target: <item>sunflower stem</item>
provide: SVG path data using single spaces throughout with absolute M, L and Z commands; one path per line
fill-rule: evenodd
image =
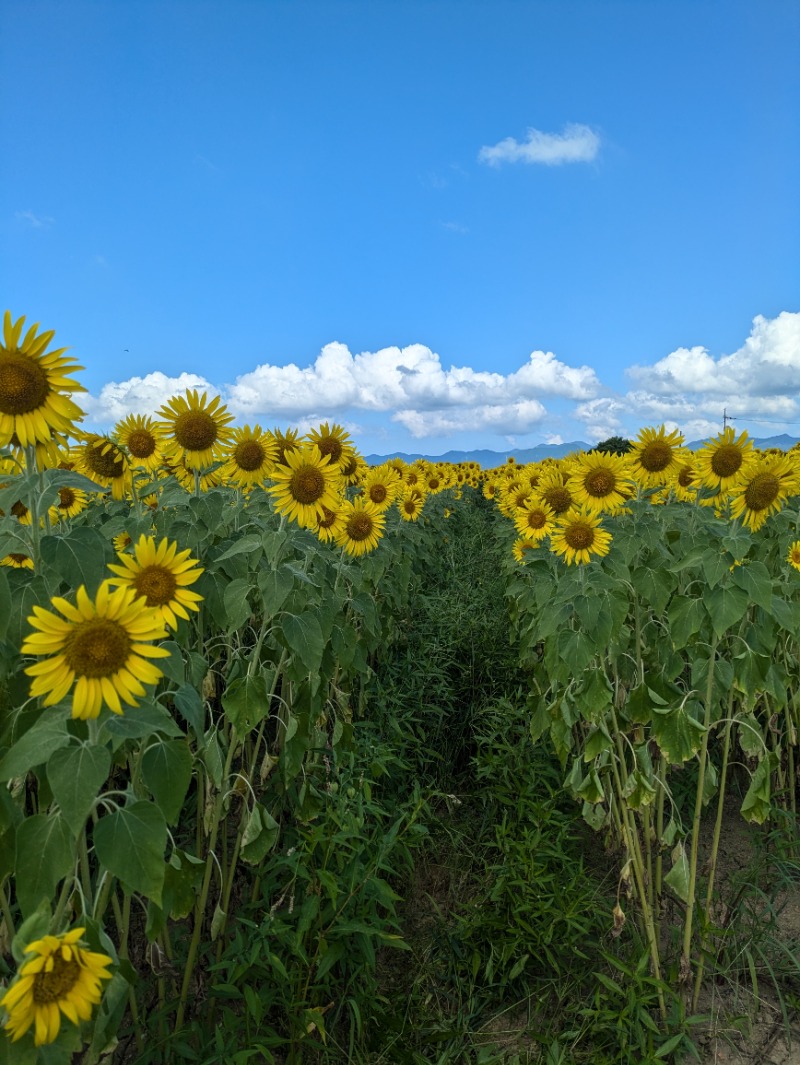
M 9 943 L 12 941 L 16 933 L 15 925 L 5 889 L 5 876 L 0 883 L 0 911 L 5 925 Z
M 34 572 L 40 573 L 40 531 L 38 513 L 38 506 L 39 500 L 35 489 L 31 488 L 28 499 L 28 505 L 31 522 L 31 553 L 34 566 Z M 38 473 L 35 446 L 29 444 L 25 449 L 26 467 L 28 474 L 32 475 Z

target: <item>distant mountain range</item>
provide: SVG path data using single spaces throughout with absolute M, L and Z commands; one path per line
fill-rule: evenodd
M 595 446 L 584 441 L 574 441 L 561 444 L 542 444 L 526 449 L 511 449 L 505 453 L 484 449 L 469 451 L 452 450 L 440 455 L 427 455 L 420 453 L 391 452 L 385 455 L 366 455 L 365 460 L 371 465 L 378 465 L 392 458 L 399 458 L 408 463 L 423 459 L 433 462 L 457 463 L 476 462 L 483 468 L 492 468 L 503 464 L 510 455 L 520 464 L 540 461 L 547 457 L 560 458 L 577 451 L 588 450 Z M 776 448 L 786 451 L 799 441 L 785 433 L 774 437 L 754 439 L 755 446 L 762 449 Z M 705 444 L 706 440 L 690 441 L 686 446 L 692 450 L 697 450 Z

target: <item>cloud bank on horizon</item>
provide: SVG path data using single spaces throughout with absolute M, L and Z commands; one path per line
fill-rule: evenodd
M 661 424 L 680 429 L 689 440 L 718 432 L 723 405 L 731 415 L 769 423 L 764 436 L 800 421 L 800 313 L 784 311 L 771 320 L 758 315 L 739 350 L 715 358 L 703 347 L 679 348 L 650 365 L 632 365 L 626 372 L 634 387 L 623 393 L 609 389 L 590 365 L 570 366 L 551 353 L 535 349 L 521 367 L 509 374 L 479 371 L 467 366 L 444 366 L 439 355 L 421 343 L 353 354 L 343 342 L 328 342 L 310 365 L 263 363 L 238 376 L 232 384 L 212 382 L 188 371 L 172 378 L 159 371 L 104 385 L 98 394 L 80 397 L 90 425 L 109 427 L 129 413 L 153 414 L 172 396 L 191 388 L 220 395 L 240 422 L 289 423 L 304 428 L 332 418 L 344 424 L 357 436 L 364 430 L 360 420 L 377 416 L 384 425 L 377 435 L 391 436 L 385 422 L 393 423 L 395 435 L 442 442 L 457 434 L 487 434 L 516 445 L 523 436 L 599 440 L 616 434 L 633 435 L 643 426 Z

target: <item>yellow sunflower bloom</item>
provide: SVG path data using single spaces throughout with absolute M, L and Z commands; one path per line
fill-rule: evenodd
M 677 429 L 667 433 L 666 427 L 662 424 L 658 429 L 648 428 L 642 429 L 625 458 L 629 461 L 632 475 L 643 488 L 658 487 L 669 483 L 676 475 L 683 457 L 684 438 Z
M 190 590 L 189 586 L 197 581 L 203 571 L 189 549 L 178 552 L 178 545 L 163 538 L 157 546 L 154 537 L 141 535 L 134 547 L 133 555 L 123 552 L 117 553 L 122 565 L 109 564 L 108 569 L 117 575 L 107 581 L 110 585 L 133 589 L 137 596 L 144 597 L 147 607 L 156 609 L 167 626 L 173 629 L 178 628 L 178 618 L 189 620 L 187 610 L 198 611 L 202 596 Z
M 51 603 L 63 614 L 63 618 L 36 605 L 28 622 L 36 631 L 23 642 L 21 653 L 48 657 L 24 669 L 33 679 L 30 688 L 31 697 L 42 696 L 45 707 L 62 701 L 74 686 L 72 698 L 72 718 L 97 718 L 104 703 L 116 714 L 123 713 L 120 698 L 130 706 L 136 706 L 145 693 L 144 684 L 155 684 L 164 673 L 147 659 L 169 656 L 169 651 L 150 643 L 167 637 L 167 631 L 159 612 L 149 608 L 133 589 L 121 587 L 112 592 L 108 581 L 103 581 L 93 603 L 82 584 L 77 591 L 75 605 L 60 597 L 51 598 Z
M 278 451 L 274 438 L 256 425 L 252 428 L 248 425 L 233 429 L 231 442 L 224 454 L 224 464 L 220 471 L 223 479 L 230 482 L 237 487 L 247 489 L 263 484 L 271 474 Z
M 730 513 L 732 518 L 740 520 L 754 532 L 760 529 L 770 515 L 780 510 L 788 498 L 796 492 L 798 485 L 797 472 L 789 457 L 782 454 L 765 455 L 749 468 L 747 475 L 741 478 L 730 491 Z
M 343 427 L 335 423 L 331 427 L 327 421 L 317 428 L 308 432 L 306 437 L 307 441 L 317 446 L 322 456 L 329 456 L 331 467 L 337 468 L 340 474 L 343 473 L 343 466 L 346 461 L 352 459 L 355 454 L 355 448 L 351 438 Z
M 285 452 L 285 465 L 276 466 L 272 473 L 273 484 L 267 489 L 273 497 L 275 509 L 305 528 L 314 529 L 319 518 L 324 515 L 324 507 L 334 512 L 340 505 L 342 482 L 338 467 L 332 467 L 330 457 L 321 455 L 315 444 L 303 444 L 297 450 Z
M 335 541 L 348 555 L 359 556 L 375 549 L 383 535 L 385 524 L 385 512 L 372 503 L 357 497 L 353 502 L 345 500 L 340 507 L 341 523 L 335 534 Z
M 401 518 L 406 521 L 417 521 L 424 507 L 426 498 L 425 493 L 416 488 L 409 486 L 404 489 L 398 497 L 397 504 Z
M 319 517 L 314 531 L 322 542 L 329 542 L 334 541 L 344 522 L 344 515 L 341 509 L 331 510 L 323 506 L 323 515 Z
M 587 507 L 572 509 L 560 518 L 554 531 L 550 537 L 550 548 L 552 552 L 563 557 L 568 564 L 585 564 L 590 562 L 593 556 L 602 557 L 608 553 L 611 543 L 611 534 L 602 527 L 600 516 Z
M 564 514 L 576 504 L 576 500 L 564 474 L 558 467 L 550 467 L 542 473 L 536 493 L 536 498 L 546 503 L 554 512 L 558 516 Z
M 794 568 L 800 572 L 800 540 L 796 540 L 790 545 L 786 561 Z
M 146 416 L 131 414 L 116 424 L 112 436 L 125 448 L 130 465 L 136 469 L 144 469 L 153 474 L 163 462 L 164 454 L 164 431 L 154 419 Z
M 744 430 L 737 438 L 732 427 L 726 427 L 723 432 L 709 441 L 694 454 L 694 464 L 697 484 L 724 492 L 736 484 L 738 480 L 747 476 L 756 459 L 752 441 Z
M 267 437 L 274 442 L 276 450 L 275 461 L 276 465 L 286 465 L 286 454 L 296 450 L 301 446 L 298 430 L 290 428 L 283 430 L 276 428 L 266 433 Z
M 163 420 L 160 428 L 166 435 L 165 452 L 170 460 L 179 462 L 192 471 L 210 466 L 220 458 L 221 450 L 229 441 L 231 436 L 230 423 L 234 420 L 217 395 L 209 402 L 207 393 L 189 389 L 183 396 L 174 396 L 156 412 Z
M 538 501 L 531 501 L 528 506 L 517 511 L 514 520 L 515 527 L 522 537 L 535 542 L 542 540 L 552 532 L 555 524 L 555 513 L 546 503 Z
M 19 569 L 34 569 L 34 564 L 32 558 L 25 554 L 19 553 L 10 553 L 0 559 L 0 566 L 2 566 Z
M 519 563 L 524 563 L 529 553 L 538 547 L 538 542 L 531 539 L 524 537 L 517 538 L 512 546 L 512 554 L 515 560 Z
M 58 502 L 49 508 L 48 514 L 50 522 L 54 525 L 62 520 L 66 521 L 85 510 L 89 503 L 89 497 L 85 491 L 68 487 L 61 487 L 58 493 Z
M 15 980 L 0 998 L 0 1006 L 8 1015 L 5 1027 L 12 1042 L 17 1041 L 33 1026 L 35 1046 L 53 1043 L 59 1035 L 62 1013 L 74 1026 L 90 1019 L 93 1007 L 100 1003 L 102 996 L 102 981 L 112 979 L 107 969 L 113 960 L 104 954 L 89 951 L 78 944 L 85 928 L 77 928 L 60 935 L 48 935 L 29 944 Z
M 76 469 L 103 487 L 110 487 L 114 500 L 122 500 L 132 492 L 132 477 L 127 457 L 109 437 L 88 433 L 81 436 L 82 443 L 75 451 Z
M 387 509 L 391 506 L 400 490 L 402 482 L 399 473 L 393 468 L 387 465 L 373 467 L 367 474 L 363 483 L 363 497 L 381 510 Z
M 580 454 L 571 466 L 567 485 L 577 504 L 587 507 L 597 513 L 613 513 L 621 509 L 630 498 L 633 482 L 630 463 L 625 456 L 613 453 L 592 452 Z
M 82 386 L 67 375 L 82 368 L 71 359 L 62 357 L 66 347 L 48 353 L 47 349 L 54 335 L 54 330 L 37 335 L 38 323 L 31 326 L 22 337 L 25 316 L 13 323 L 10 312 L 5 311 L 2 342 L 0 346 L 0 448 L 8 445 L 14 436 L 22 447 L 48 443 L 56 433 L 67 434 L 84 413 L 69 397 L 72 392 L 86 391 Z

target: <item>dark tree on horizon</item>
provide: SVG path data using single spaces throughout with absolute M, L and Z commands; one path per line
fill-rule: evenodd
M 593 450 L 606 453 L 624 454 L 630 451 L 633 445 L 629 439 L 618 436 L 613 436 L 597 444 Z

